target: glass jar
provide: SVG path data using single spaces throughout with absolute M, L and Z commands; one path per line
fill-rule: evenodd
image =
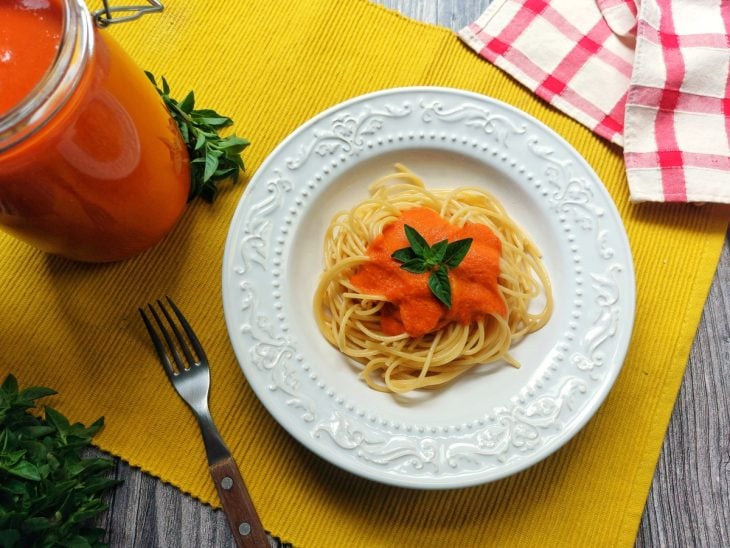
M 77 260 L 94 262 L 121 260 L 135 255 L 159 242 L 172 228 L 184 210 L 190 187 L 190 168 L 187 150 L 177 127 L 156 91 L 142 71 L 108 35 L 97 28 L 83 0 L 21 0 L 7 8 L 8 2 L 0 3 L 0 9 L 44 9 L 43 24 L 47 27 L 57 20 L 59 39 L 49 65 L 36 82 L 26 82 L 31 88 L 18 102 L 4 112 L 0 103 L 0 228 L 43 251 Z M 13 15 L 30 16 L 24 12 L 0 15 L 0 28 L 13 44 Z M 16 52 L 7 47 L 0 47 L 0 62 L 10 62 Z M 2 86 L 13 86 L 14 79 L 4 81 L 0 69 L 0 94 L 5 93 Z M 40 47 L 46 33 L 39 33 L 32 45 Z

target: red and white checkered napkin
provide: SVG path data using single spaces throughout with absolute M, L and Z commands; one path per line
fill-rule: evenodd
M 605 138 L 623 146 L 631 197 L 635 201 L 730 202 L 730 0 L 494 0 L 481 17 L 459 33 L 461 38 L 487 60 L 500 67 L 550 103 Z

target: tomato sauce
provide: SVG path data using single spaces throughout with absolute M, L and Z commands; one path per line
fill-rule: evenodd
M 62 15 L 59 4 L 52 3 L 48 0 L 25 0 L 21 2 L 12 2 L 8 0 L 0 0 L 0 116 L 25 98 L 50 67 L 57 52 L 63 27 Z
M 155 244 L 171 229 L 183 211 L 190 188 L 190 172 L 187 151 L 178 130 L 157 93 L 142 71 L 106 33 L 93 27 L 93 51 L 71 94 L 60 109 L 30 136 L 0 152 L 0 224 L 8 232 L 45 251 L 83 261 L 109 261 L 127 258 Z M 53 64 L 63 29 L 63 12 L 61 0 L 0 0 L 0 117 L 29 95 Z
M 381 328 L 386 335 L 406 333 L 414 338 L 438 329 L 453 321 L 467 326 L 490 314 L 506 315 L 506 306 L 499 292 L 498 281 L 500 273 L 501 241 L 487 226 L 468 222 L 461 228 L 450 224 L 435 211 L 425 207 L 417 207 L 402 212 L 400 217 L 386 226 L 381 234 L 370 243 L 367 252 L 370 260 L 359 267 L 349 279 L 360 292 L 384 296 L 389 302 L 381 313 Z M 405 224 L 415 228 L 430 245 L 445 239 L 451 242 L 467 238 L 473 239 L 470 249 L 460 264 L 449 271 L 452 305 L 449 309 L 435 297 L 428 286 L 429 273 L 414 274 L 400 268 L 401 263 L 391 258 L 392 253 L 409 245 L 404 230 Z

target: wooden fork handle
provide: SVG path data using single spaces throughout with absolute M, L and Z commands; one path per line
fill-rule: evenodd
M 226 515 L 237 546 L 248 548 L 267 548 L 271 546 L 267 536 L 236 463 L 232 457 L 228 457 L 210 465 L 210 471 L 222 504 L 223 510 Z

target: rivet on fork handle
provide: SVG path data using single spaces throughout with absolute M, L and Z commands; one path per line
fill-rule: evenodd
M 139 311 L 164 370 L 176 391 L 186 403 L 198 420 L 207 454 L 210 473 L 213 479 L 232 533 L 237 546 L 247 548 L 269 548 L 271 545 L 251 499 L 237 465 L 226 446 L 213 422 L 208 405 L 210 378 L 207 356 L 192 328 L 170 297 L 167 301 L 174 314 L 169 313 L 165 304 L 158 299 L 157 304 L 161 314 L 150 304 L 147 308 L 154 320 L 154 324 L 141 307 Z
M 223 506 L 226 510 L 226 515 L 229 521 L 229 525 L 237 545 L 241 547 L 262 547 L 269 548 L 271 545 L 251 500 L 242 477 L 234 460 L 229 458 L 210 465 L 210 471 Z

